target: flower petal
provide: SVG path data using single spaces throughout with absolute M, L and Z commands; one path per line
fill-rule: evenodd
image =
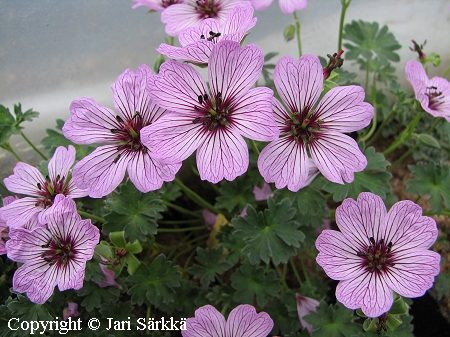
M 75 156 L 76 152 L 74 147 L 71 145 L 69 145 L 67 150 L 64 146 L 59 146 L 55 151 L 53 156 L 50 160 L 48 164 L 48 170 L 49 176 L 52 181 L 55 180 L 58 175 L 62 178 L 65 177 L 67 180 L 70 169 L 73 164 L 75 160 Z
M 319 98 L 323 85 L 323 76 L 322 67 L 317 56 L 309 54 L 304 54 L 296 63 L 293 58 L 289 56 L 285 56 L 279 59 L 275 66 L 274 75 L 274 82 L 278 92 L 283 101 L 292 112 L 302 112 L 304 108 L 311 109 Z
M 24 162 L 20 162 L 16 164 L 13 170 L 14 174 L 4 179 L 4 183 L 8 190 L 15 193 L 23 194 L 33 196 L 39 196 L 38 192 L 39 192 L 37 185 L 39 183 L 43 186 L 45 182 L 43 175 L 34 167 Z
M 89 196 L 93 198 L 100 198 L 112 192 L 123 180 L 128 163 L 125 156 L 120 156 L 120 158 L 116 160 L 118 153 L 116 146 L 112 145 L 106 145 L 98 148 L 75 165 L 73 172 L 73 178 L 77 186 L 83 189 L 89 189 Z
M 215 32 L 219 32 L 224 33 L 221 28 L 221 24 L 216 19 L 212 18 L 208 18 L 200 22 L 199 26 L 186 28 L 185 30 L 181 31 L 178 37 L 180 44 L 184 47 L 191 44 L 195 43 L 199 41 L 203 41 L 210 42 L 211 50 L 214 42 L 206 40 L 210 36 L 209 31 Z M 202 34 L 204 37 L 203 39 L 201 38 Z M 221 38 L 221 36 L 218 37 Z
M 161 44 L 157 49 L 158 52 L 170 58 L 182 61 L 187 61 L 200 64 L 207 64 L 212 49 L 215 43 L 205 40 L 200 40 L 185 46 L 181 48 L 165 44 Z
M 249 164 L 249 155 L 247 146 L 243 138 L 234 130 L 230 128 L 216 128 L 215 130 L 208 133 L 203 144 L 198 148 L 197 155 L 197 165 L 201 179 L 216 183 L 224 179 L 231 181 L 246 172 Z
M 238 42 L 240 42 L 247 32 L 249 30 L 255 26 L 258 18 L 253 18 L 254 11 L 252 6 L 242 6 L 244 7 L 236 6 L 231 12 L 228 16 L 224 24 L 221 28 L 221 33 L 226 36 L 226 39 Z
M 364 170 L 367 165 L 367 159 L 360 150 L 355 140 L 346 135 L 332 131 L 328 131 L 321 133 L 316 133 L 319 139 L 316 139 L 309 144 L 309 147 L 312 159 L 322 174 L 329 180 L 335 183 L 344 184 L 343 179 L 350 184 L 354 179 L 354 172 L 359 172 Z
M 291 14 L 295 11 L 304 9 L 307 5 L 307 0 L 279 0 L 279 3 L 281 11 L 285 14 Z
M 336 87 L 327 92 L 320 102 L 314 113 L 317 118 L 325 121 L 321 125 L 322 129 L 344 132 L 351 132 L 359 130 L 369 125 L 374 113 L 374 109 L 372 105 L 363 101 L 365 97 L 364 88 L 357 86 L 347 86 L 343 87 Z
M 273 0 L 251 0 L 251 2 L 253 6 L 256 10 L 263 10 L 269 7 Z
M 255 309 L 253 306 L 244 304 L 245 305 L 240 305 L 231 311 L 226 323 L 226 336 L 253 337 L 265 337 L 269 334 L 273 327 L 273 321 L 267 313 L 263 312 L 257 314 Z
M 226 321 L 222 314 L 218 311 L 213 306 L 209 305 L 205 305 L 195 311 L 195 318 L 188 318 L 186 321 L 186 330 L 181 331 L 183 337 L 196 337 L 200 336 L 205 337 L 228 337 L 225 332 L 225 327 Z
M 288 190 L 295 192 L 305 186 L 309 171 L 309 162 L 305 145 L 296 143 L 292 137 L 287 136 L 276 140 L 267 145 L 262 151 L 258 159 L 258 168 L 265 181 L 270 183 L 275 182 L 276 188 L 280 189 L 288 185 Z
M 38 199 L 29 197 L 24 197 L 26 198 L 19 199 L 1 208 L 0 209 L 0 218 L 6 221 L 7 225 L 11 228 L 18 228 L 24 226 L 33 216 L 42 212 L 43 208 L 35 206 Z

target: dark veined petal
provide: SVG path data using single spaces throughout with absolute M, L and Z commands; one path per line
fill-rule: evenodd
M 186 330 L 181 331 L 183 337 L 196 337 L 200 336 L 205 337 L 228 337 L 225 333 L 225 327 L 226 321 L 222 314 L 218 311 L 213 306 L 209 305 L 205 305 L 195 311 L 195 318 L 188 318 L 186 321 Z
M 238 306 L 230 312 L 226 324 L 226 336 L 232 337 L 236 336 L 243 337 L 265 337 L 269 334 L 273 327 L 273 321 L 267 313 L 263 312 L 257 314 L 255 308 L 250 305 L 245 304 Z
M 38 196 L 39 189 L 37 185 L 39 182 L 42 186 L 44 184 L 45 180 L 42 174 L 34 167 L 24 162 L 20 162 L 16 164 L 13 170 L 14 174 L 4 179 L 4 183 L 8 190 L 12 192 L 22 194 L 34 196 Z
M 50 160 L 48 164 L 48 170 L 49 176 L 52 181 L 59 175 L 61 179 L 64 177 L 67 179 L 70 170 L 75 160 L 75 156 L 76 152 L 75 148 L 70 144 L 67 149 L 61 145 L 56 149 L 54 154 Z

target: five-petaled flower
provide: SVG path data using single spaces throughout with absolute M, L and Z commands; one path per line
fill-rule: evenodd
M 246 0 L 187 0 L 179 4 L 174 4 L 166 8 L 161 15 L 161 21 L 166 24 L 165 32 L 172 36 L 177 36 L 181 31 L 190 27 L 196 27 L 204 20 L 210 18 L 217 19 L 222 25 L 230 13 L 236 6 L 246 6 L 250 5 L 250 2 Z
M 91 259 L 100 236 L 98 228 L 92 225 L 90 220 L 82 220 L 77 213 L 74 201 L 68 197 L 58 194 L 55 198 L 53 207 L 44 216 L 47 223 L 47 227 L 39 227 L 29 230 L 22 228 L 16 228 L 10 229 L 10 239 L 6 242 L 7 255 L 9 259 L 23 264 L 16 271 L 13 277 L 13 289 L 18 292 L 26 292 L 28 297 L 33 303 L 43 304 L 52 294 L 57 284 L 60 291 L 71 289 L 77 290 L 82 288 L 83 284 L 86 261 Z
M 305 8 L 307 5 L 307 0 L 279 0 L 279 4 L 281 11 L 285 14 L 290 14 L 297 10 L 301 10 Z M 256 10 L 263 10 L 270 6 L 273 1 L 274 0 L 251 0 L 252 4 Z
M 68 149 L 61 146 L 56 149 L 54 154 L 48 164 L 48 175 L 44 178 L 38 169 L 26 163 L 18 162 L 13 170 L 14 174 L 3 180 L 9 191 L 30 196 L 16 200 L 1 208 L 0 209 L 0 218 L 6 220 L 6 224 L 12 228 L 22 227 L 36 215 L 39 223 L 44 224 L 43 218 L 46 212 L 50 210 L 57 195 L 69 196 L 71 198 L 79 198 L 87 195 L 88 191 L 78 187 L 71 178 L 71 174 L 70 170 L 75 160 L 75 156 L 76 152 L 74 147 L 69 145 Z
M 369 103 L 363 102 L 365 96 L 363 88 L 356 86 L 336 87 L 327 92 L 318 105 L 314 107 L 322 91 L 323 83 L 323 69 L 317 56 L 307 54 L 301 57 L 297 63 L 289 56 L 282 57 L 277 63 L 274 72 L 274 82 L 280 96 L 287 107 L 288 112 L 276 98 L 273 99 L 273 109 L 276 121 L 282 137 L 272 142 L 263 149 L 258 160 L 258 167 L 261 174 L 267 182 L 275 182 L 277 189 L 287 186 L 289 190 L 295 192 L 306 185 L 310 171 L 308 152 L 320 172 L 329 180 L 336 183 L 352 182 L 354 178 L 354 172 L 362 171 L 367 165 L 366 157 L 361 152 L 355 140 L 342 133 L 357 131 L 368 125 L 374 114 L 374 109 Z
M 216 183 L 224 179 L 232 180 L 247 171 L 249 163 L 249 155 L 247 145 L 243 137 L 261 141 L 275 140 L 279 134 L 271 108 L 273 93 L 271 89 L 264 87 L 251 88 L 261 73 L 263 62 L 263 53 L 258 47 L 251 45 L 241 48 L 238 42 L 228 41 L 220 41 L 212 50 L 208 68 L 211 93 L 202 77 L 192 66 L 172 61 L 167 61 L 161 65 L 159 76 L 153 76 L 149 84 L 149 93 L 154 102 L 162 107 L 172 111 L 163 116 L 154 123 L 141 130 L 142 142 L 148 147 L 152 148 L 152 156 L 170 164 L 185 160 L 197 149 L 197 165 L 201 179 Z
M 422 296 L 433 284 L 434 278 L 440 271 L 440 255 L 427 249 L 437 240 L 438 230 L 435 222 L 432 218 L 423 216 L 421 207 L 409 200 L 398 202 L 387 212 L 382 199 L 371 193 L 365 192 L 360 194 L 357 200 L 345 199 L 336 211 L 336 222 L 341 232 L 330 230 L 324 230 L 317 239 L 316 246 L 319 251 L 316 261 L 322 266 L 329 277 L 341 281 L 336 288 L 336 299 L 350 309 L 360 308 L 367 317 L 377 317 L 390 310 L 393 303 L 393 291 L 404 297 L 414 298 Z
M 186 330 L 182 330 L 182 337 L 196 337 L 200 336 L 205 337 L 266 337 L 273 327 L 273 321 L 267 313 L 261 312 L 258 314 L 253 306 L 244 304 L 238 306 L 230 312 L 227 321 L 220 312 L 210 305 L 206 305 L 196 310 L 194 318 L 188 318 L 186 321 Z
M 417 100 L 420 102 L 423 109 L 435 117 L 443 117 L 450 122 L 450 82 L 444 78 L 436 77 L 429 79 L 421 63 L 410 59 L 405 66 L 406 79 L 412 84 Z
M 222 23 L 216 19 L 212 18 L 206 19 L 201 22 L 199 26 L 195 27 L 190 27 L 182 31 L 178 37 L 182 47 L 177 47 L 166 44 L 161 44 L 157 50 L 161 53 L 173 59 L 191 62 L 201 64 L 207 64 L 211 51 L 215 44 L 222 40 L 227 40 L 241 42 L 248 30 L 255 26 L 257 19 L 253 17 L 253 8 L 249 6 L 242 7 L 236 6 L 227 17 L 224 23 Z
M 317 312 L 317 308 L 320 304 L 319 301 L 315 300 L 315 299 L 303 296 L 297 293 L 296 296 L 297 307 L 297 311 L 299 319 L 300 322 L 303 327 L 306 328 L 309 333 L 312 333 L 312 330 L 313 326 L 305 321 L 302 317 L 309 315 L 311 311 L 312 312 Z
M 134 74 L 129 68 L 122 74 L 112 86 L 115 107 L 120 113 L 116 115 L 112 110 L 100 105 L 92 99 L 84 97 L 74 100 L 70 106 L 71 118 L 67 120 L 63 128 L 65 137 L 77 144 L 106 143 L 108 145 L 101 146 L 77 163 L 73 170 L 73 178 L 78 187 L 89 190 L 89 197 L 99 198 L 109 194 L 122 182 L 126 171 L 136 188 L 142 192 L 160 189 L 164 181 L 172 181 L 181 166 L 181 162 L 174 162 L 168 165 L 162 163 L 153 157 L 150 149 L 141 143 L 141 129 L 154 122 L 167 111 L 153 104 L 146 90 L 147 82 L 152 73 L 149 67 L 145 65 L 141 65 Z

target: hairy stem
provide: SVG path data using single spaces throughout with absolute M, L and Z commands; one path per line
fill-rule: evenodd
M 86 212 L 79 210 L 77 210 L 78 214 L 83 217 L 91 219 L 101 223 L 106 223 L 106 220 L 102 218 Z
M 385 156 L 393 151 L 406 142 L 410 137 L 417 125 L 422 116 L 423 112 L 419 111 L 413 119 L 407 126 L 399 136 L 391 145 L 389 148 L 384 151 L 383 152 L 384 157 Z
M 302 55 L 301 34 L 300 36 L 301 31 L 301 27 L 300 22 L 297 15 L 296 11 L 293 12 L 293 13 L 295 21 L 296 33 L 298 47 L 299 53 L 299 57 L 303 56 Z
M 338 49 L 338 51 L 342 49 L 343 32 L 344 26 L 345 17 L 346 11 L 350 4 L 352 0 L 349 0 L 348 2 L 344 0 L 341 0 L 341 6 L 342 4 L 341 12 L 339 28 Z
M 174 180 L 174 181 L 185 193 L 188 198 L 195 202 L 200 206 L 209 210 L 215 214 L 219 214 L 221 212 L 220 211 L 216 209 L 216 208 L 201 197 L 185 185 L 183 183 L 177 176 Z
M 41 151 L 37 149 L 31 141 L 27 138 L 23 132 L 20 133 L 21 135 L 24 139 L 33 149 L 34 150 L 45 160 L 49 160 L 48 159 Z

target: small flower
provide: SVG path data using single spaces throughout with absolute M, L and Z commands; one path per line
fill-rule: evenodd
M 429 79 L 421 63 L 410 59 L 405 66 L 406 78 L 412 85 L 415 93 L 416 99 L 420 102 L 423 109 L 435 117 L 443 117 L 450 122 L 450 82 L 444 78 L 436 77 Z
M 71 117 L 65 124 L 63 128 L 64 136 L 75 143 L 80 144 L 107 143 L 108 145 L 100 146 L 96 150 L 76 164 L 73 171 L 73 176 L 77 186 L 89 190 L 89 197 L 100 198 L 112 192 L 122 181 L 126 171 L 136 188 L 144 193 L 161 188 L 164 181 L 172 181 L 181 166 L 180 162 L 167 165 L 154 158 L 149 148 L 142 144 L 140 132 L 142 128 L 154 122 L 167 111 L 154 104 L 146 91 L 147 80 L 153 74 L 148 66 L 142 64 L 134 74 L 129 68 L 122 74 L 112 86 L 115 107 L 119 112 L 118 116 L 109 109 L 100 105 L 92 99 L 84 97 L 73 101 L 70 107 Z
M 226 321 L 224 316 L 211 305 L 205 305 L 195 311 L 195 317 L 186 319 L 186 330 L 182 330 L 182 337 L 189 337 L 266 337 L 273 327 L 273 321 L 267 313 L 263 312 L 257 314 L 255 308 L 250 305 L 240 305 L 231 311 Z
M 44 178 L 42 174 L 34 167 L 26 163 L 18 162 L 13 170 L 14 174 L 4 179 L 4 183 L 9 191 L 32 196 L 16 200 L 12 202 L 8 205 L 0 208 L 0 218 L 7 221 L 7 225 L 12 228 L 22 227 L 36 215 L 38 215 L 37 219 L 41 224 L 45 224 L 43 217 L 51 208 L 57 195 L 67 196 L 71 198 L 79 198 L 87 195 L 88 191 L 77 187 L 72 179 L 70 170 L 75 160 L 75 148 L 69 144 L 68 149 L 61 146 L 56 149 L 54 154 L 48 164 L 48 175 Z
M 413 51 L 417 52 L 420 60 L 422 60 L 422 61 L 426 59 L 426 54 L 423 53 L 423 47 L 424 47 L 426 43 L 426 39 L 425 41 L 422 45 L 416 44 L 418 43 L 414 40 L 411 40 L 411 41 L 413 44 L 413 48 L 410 47 L 410 50 Z
M 119 289 L 123 289 L 122 288 L 115 280 L 115 273 L 113 270 L 109 269 L 107 265 L 101 262 L 100 261 L 99 266 L 105 277 L 106 278 L 99 280 L 101 281 L 95 282 L 97 283 L 99 287 L 104 288 L 109 286 L 113 286 Z M 104 262 L 108 261 L 107 260 L 101 256 L 101 260 Z
M 422 296 L 433 284 L 434 278 L 440 271 L 440 255 L 427 249 L 437 240 L 438 230 L 435 222 L 431 217 L 422 216 L 422 208 L 409 200 L 398 202 L 387 212 L 382 199 L 374 194 L 363 191 L 356 200 L 346 198 L 336 211 L 336 222 L 341 232 L 325 229 L 316 240 L 316 246 L 319 251 L 316 261 L 325 271 L 330 278 L 340 281 L 336 290 L 336 299 L 350 309 L 360 308 L 367 317 L 378 317 L 389 310 L 393 303 L 393 291 L 404 297 L 413 298 Z
M 310 312 L 317 312 L 317 307 L 320 303 L 317 300 L 303 296 L 299 294 L 296 294 L 297 308 L 298 315 L 301 325 L 308 330 L 309 333 L 312 333 L 312 325 L 304 321 L 303 317 L 310 314 Z
M 250 2 L 246 0 L 187 0 L 180 4 L 175 4 L 170 6 L 161 13 L 161 21 L 166 24 L 165 30 L 168 35 L 177 36 L 182 31 L 190 27 L 198 27 L 202 21 L 209 18 L 214 18 L 221 24 L 223 24 L 230 13 L 236 6 L 246 6 L 250 5 Z
M 140 6 L 145 6 L 151 9 L 152 10 L 160 12 L 164 11 L 166 8 L 172 5 L 177 4 L 183 3 L 183 0 L 132 0 L 137 3 L 132 6 L 133 10 L 134 9 Z
M 374 113 L 374 109 L 370 104 L 363 102 L 365 96 L 363 88 L 356 86 L 336 87 L 327 92 L 315 109 L 313 109 L 322 91 L 323 81 L 323 69 L 317 56 L 311 55 L 303 55 L 297 63 L 289 56 L 283 57 L 277 62 L 274 72 L 274 82 L 278 92 L 289 111 L 274 97 L 273 101 L 273 109 L 276 121 L 282 137 L 272 142 L 262 150 L 258 160 L 258 167 L 261 174 L 267 182 L 274 182 L 278 189 L 287 186 L 289 190 L 295 192 L 309 183 L 311 176 L 311 166 L 308 156 L 308 151 L 317 169 L 329 180 L 336 183 L 352 182 L 354 178 L 354 172 L 362 171 L 367 165 L 366 157 L 360 151 L 356 141 L 342 133 L 357 131 L 368 125 Z
M 341 57 L 344 52 L 342 49 L 337 53 L 332 54 L 334 55 L 327 54 L 328 59 L 329 57 L 329 62 L 327 66 L 323 69 L 324 80 L 328 79 L 330 76 L 332 71 L 336 69 L 341 67 L 343 65 L 344 61 Z
M 92 225 L 90 220 L 82 220 L 77 213 L 74 201 L 60 194 L 55 197 L 53 209 L 45 214 L 46 227 L 39 227 L 29 230 L 18 228 L 9 230 L 10 239 L 6 244 L 8 258 L 22 264 L 16 271 L 13 277 L 13 290 L 19 292 L 26 292 L 29 299 L 34 303 L 43 304 L 52 294 L 57 284 L 60 291 L 69 289 L 81 289 L 83 285 L 86 261 L 91 259 L 94 253 L 94 249 L 100 237 L 98 228 Z
M 198 27 L 190 27 L 182 31 L 178 37 L 182 47 L 177 47 L 166 44 L 161 44 L 157 50 L 162 54 L 177 60 L 188 61 L 200 64 L 207 64 L 211 51 L 215 44 L 222 40 L 227 40 L 241 42 L 248 30 L 255 26 L 257 19 L 253 17 L 253 8 L 249 6 L 242 7 L 236 6 L 227 17 L 224 23 L 212 18 L 203 20 Z
M 273 192 L 270 186 L 267 182 L 264 182 L 264 184 L 262 188 L 260 188 L 256 185 L 254 186 L 253 193 L 256 201 L 263 201 L 268 199 L 268 197 L 273 196 Z
M 80 316 L 80 314 L 77 309 L 78 309 L 78 304 L 77 304 L 73 302 L 68 302 L 68 306 L 63 309 L 63 319 L 66 320 L 70 317 L 76 317 Z
M 212 50 L 208 69 L 211 92 L 202 77 L 192 66 L 172 61 L 167 61 L 161 65 L 159 76 L 153 76 L 149 85 L 149 94 L 156 104 L 172 111 L 141 131 L 142 142 L 152 149 L 153 156 L 168 164 L 176 163 L 184 160 L 197 150 L 197 165 L 201 179 L 216 183 L 224 179 L 232 180 L 246 171 L 249 164 L 249 155 L 247 145 L 242 136 L 259 141 L 269 141 L 278 138 L 278 132 L 271 108 L 272 90 L 265 87 L 251 88 L 261 73 L 263 62 L 263 53 L 258 47 L 251 45 L 241 48 L 238 42 L 228 41 L 220 41 Z
M 295 11 L 304 9 L 307 5 L 307 0 L 279 0 L 279 4 L 281 11 L 285 14 L 290 14 L 294 12 Z M 263 10 L 269 7 L 273 1 L 274 0 L 251 0 L 252 4 L 256 10 Z

